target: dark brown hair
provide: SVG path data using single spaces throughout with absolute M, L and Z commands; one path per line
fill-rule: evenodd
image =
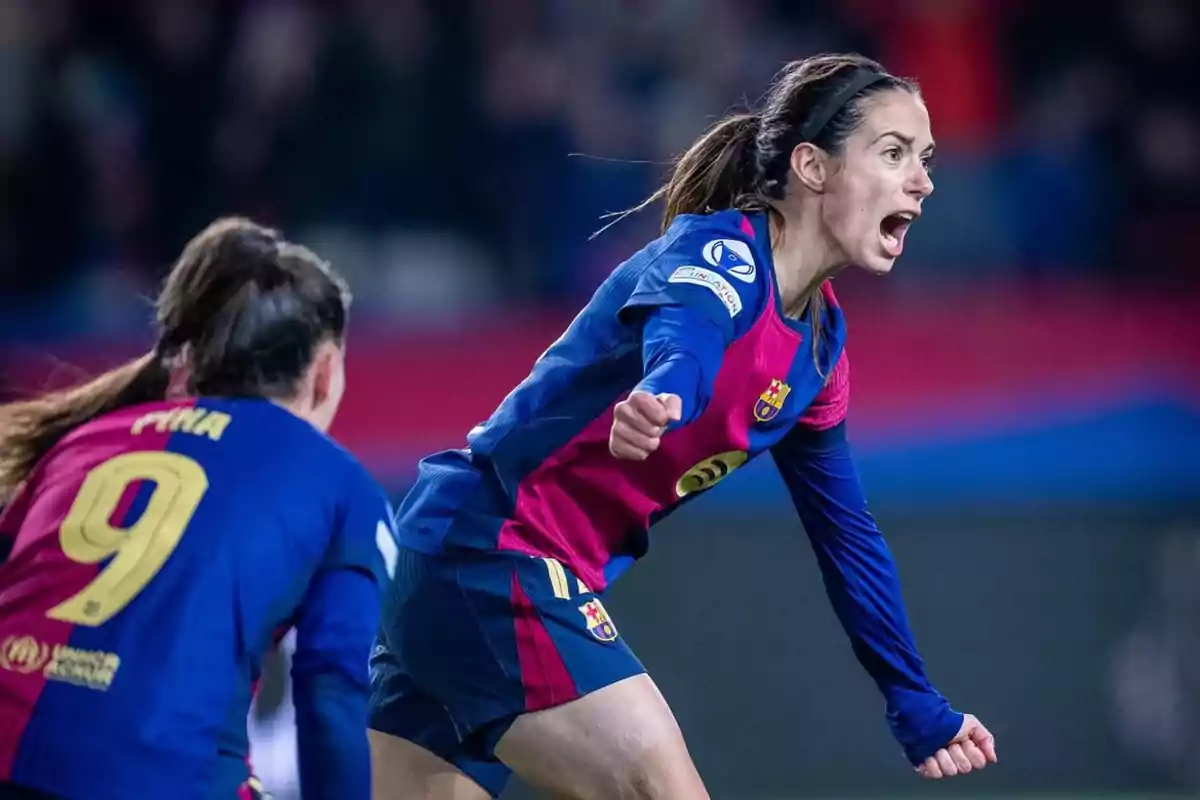
M 777 215 L 773 202 L 785 197 L 792 151 L 806 141 L 833 155 L 841 155 L 847 138 L 864 120 L 867 97 L 895 88 L 918 94 L 916 83 L 889 74 L 879 63 L 858 54 L 823 54 L 790 63 L 779 72 L 763 99 L 760 110 L 729 115 L 712 125 L 676 162 L 668 182 L 627 214 L 642 210 L 661 199 L 665 201 L 662 225 L 664 233 L 677 216 L 735 209 L 747 212 L 762 211 Z M 816 292 L 809 303 L 810 320 L 817 334 L 823 306 L 821 292 Z M 814 353 L 818 337 L 813 335 Z
M 157 342 L 153 350 L 80 386 L 0 406 L 0 502 L 13 493 L 37 463 L 65 434 L 94 418 L 125 406 L 165 399 L 173 366 L 182 366 L 187 377 L 187 392 L 194 395 L 291 397 L 321 341 L 344 339 L 350 297 L 346 285 L 330 266 L 305 247 L 284 241 L 277 232 L 242 218 L 223 218 L 211 224 L 188 243 L 173 267 L 156 302 Z

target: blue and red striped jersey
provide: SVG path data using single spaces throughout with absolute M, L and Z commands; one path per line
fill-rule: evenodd
M 823 288 L 828 302 L 815 356 L 809 323 L 784 316 L 771 265 L 765 218 L 724 211 L 710 216 L 681 216 L 666 233 L 617 268 L 563 334 L 535 363 L 531 373 L 468 438 L 468 449 L 437 454 L 422 461 L 416 486 L 400 509 L 400 534 L 406 545 L 433 553 L 443 548 L 498 548 L 557 558 L 598 592 L 647 548 L 646 534 L 653 523 L 780 441 L 796 424 L 830 428 L 844 417 L 847 392 L 844 319 L 830 287 Z M 653 390 L 683 392 L 685 420 L 663 437 L 661 446 L 646 462 L 617 461 L 607 450 L 614 406 L 640 384 Z M 654 338 L 647 321 L 654 311 L 680 310 L 697 321 L 677 324 L 678 342 L 664 334 L 664 360 L 677 369 L 657 372 L 646 346 Z M 690 364 L 709 379 L 701 396 L 662 382 Z M 476 525 L 457 524 L 469 513 Z
M 963 720 L 928 682 L 908 626 L 892 556 L 867 507 L 845 435 L 850 390 L 845 318 L 829 283 L 820 286 L 823 311 L 815 324 L 785 314 L 772 259 L 768 216 L 726 211 L 678 217 L 664 234 L 618 266 L 564 332 L 535 363 L 529 375 L 467 439 L 467 447 L 435 454 L 421 461 L 417 481 L 398 511 L 398 532 L 403 546 L 433 554 L 458 550 L 501 550 L 557 559 L 594 591 L 602 591 L 647 550 L 652 525 L 707 491 L 750 460 L 769 452 L 780 470 L 816 552 L 831 599 L 858 657 L 885 694 L 891 728 L 915 764 L 947 743 Z M 669 427 L 656 451 L 643 461 L 618 460 L 608 451 L 615 406 L 635 389 L 676 394 L 684 401 L 682 419 Z
M 0 535 L 12 548 L 0 567 L 0 783 L 6 781 L 67 798 L 104 800 L 165 793 L 177 798 L 234 798 L 248 778 L 246 720 L 262 661 L 281 628 L 296 627 L 295 688 L 305 797 L 369 797 L 369 758 L 365 736 L 369 652 L 378 626 L 379 600 L 396 548 L 386 496 L 355 459 L 330 439 L 280 406 L 261 399 L 202 399 L 127 407 L 89 422 L 68 435 L 40 462 L 0 517 Z

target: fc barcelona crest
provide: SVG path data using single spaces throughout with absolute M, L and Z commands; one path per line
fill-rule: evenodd
M 768 389 L 761 394 L 755 405 L 754 416 L 759 422 L 767 422 L 773 419 L 780 411 L 791 389 L 788 384 L 778 379 L 772 379 Z
M 579 611 L 584 615 L 588 630 L 594 637 L 603 642 L 610 642 L 615 641 L 618 635 L 614 624 L 605 609 L 600 600 L 596 598 L 591 600 L 579 607 Z

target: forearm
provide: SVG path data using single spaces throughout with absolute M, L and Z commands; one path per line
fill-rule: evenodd
M 658 309 L 648 317 L 643 328 L 643 351 L 644 377 L 635 389 L 655 394 L 674 394 L 682 400 L 682 418 L 676 425 L 686 425 L 700 416 L 708 404 L 723 357 L 725 341 L 722 329 L 685 307 L 674 306 Z
M 824 432 L 798 430 L 773 452 L 816 555 L 832 606 L 849 638 L 855 656 L 872 677 L 886 701 L 889 725 L 914 764 L 946 744 L 957 732 L 962 719 L 929 682 L 908 621 L 896 563 L 888 546 L 869 510 L 845 436 L 843 424 Z

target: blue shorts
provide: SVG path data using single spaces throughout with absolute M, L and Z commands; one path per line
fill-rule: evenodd
M 511 773 L 494 755 L 495 746 L 517 715 L 556 706 L 645 671 L 621 637 L 598 596 L 555 560 L 507 552 L 487 552 L 433 556 L 402 548 L 384 607 L 382 631 L 371 661 L 372 685 L 370 728 L 417 743 L 449 762 L 498 797 Z

